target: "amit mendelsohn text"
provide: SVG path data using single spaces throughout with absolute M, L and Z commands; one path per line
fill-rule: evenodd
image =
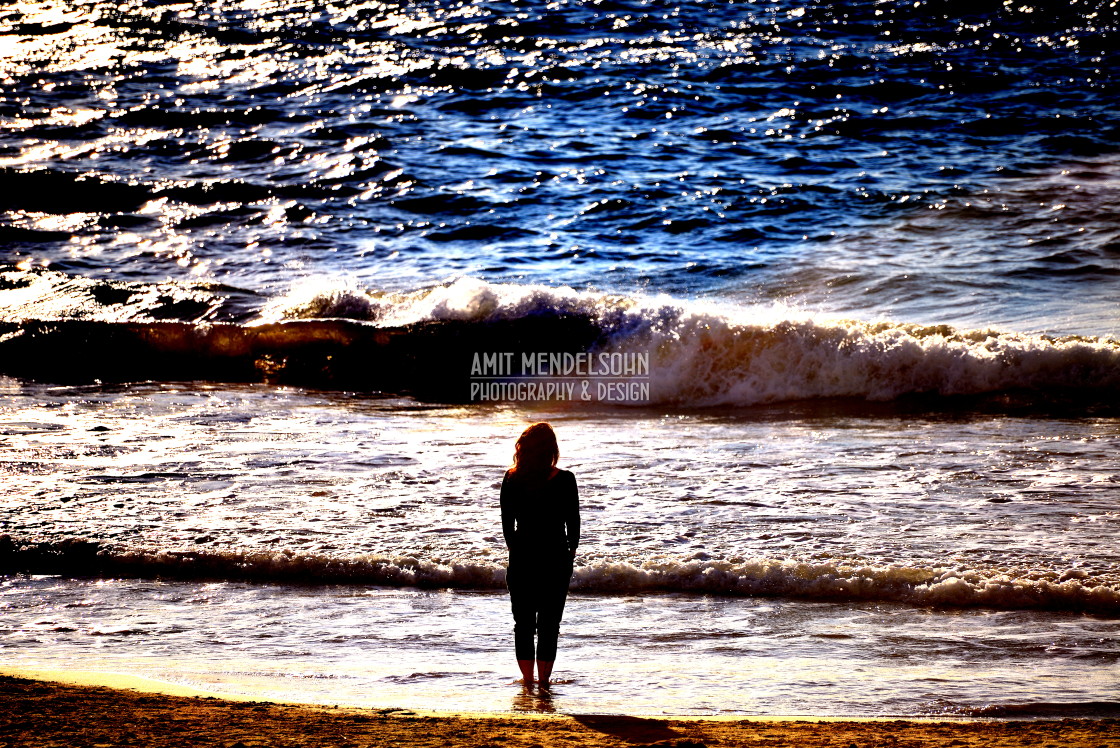
M 649 352 L 611 353 L 604 352 L 596 354 L 588 352 L 573 353 L 565 352 L 561 353 L 551 352 L 522 353 L 520 357 L 520 369 L 515 369 L 516 353 L 510 352 L 475 353 L 472 360 L 471 377 L 590 377 L 649 376 Z
M 515 353 L 511 352 L 476 353 L 471 366 L 471 401 L 574 400 L 609 402 L 649 403 L 649 352 L 580 353 L 560 352 Z

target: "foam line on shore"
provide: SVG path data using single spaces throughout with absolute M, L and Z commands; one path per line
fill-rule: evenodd
M 805 560 L 772 558 L 731 560 L 663 558 L 636 562 L 622 559 L 588 559 L 576 565 L 571 588 L 592 593 L 687 592 L 718 595 L 829 600 L 864 600 L 947 607 L 983 607 L 1008 610 L 1034 609 L 1091 612 L 1111 616 L 1120 615 L 1120 584 L 1113 575 L 1093 576 L 1083 570 L 961 568 L 860 563 L 842 559 Z M 505 565 L 491 560 L 426 558 L 420 555 L 335 555 L 254 549 L 158 549 L 110 544 L 83 538 L 42 539 L 17 537 L 0 534 L 0 574 L 17 572 L 79 576 L 237 580 L 268 583 L 345 584 L 472 589 L 502 589 L 505 585 Z

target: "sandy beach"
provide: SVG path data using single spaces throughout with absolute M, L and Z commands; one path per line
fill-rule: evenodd
M 122 688 L 72 683 L 0 675 L 0 746 L 222 746 L 228 748 L 276 746 L 459 746 L 495 747 L 570 746 L 796 746 L 803 748 L 884 746 L 903 748 L 926 746 L 1022 746 L 1086 748 L 1120 747 L 1120 720 L 976 721 L 960 722 L 657 718 L 612 715 L 508 714 L 501 715 L 425 714 L 406 710 L 368 710 L 233 700 L 209 696 L 185 695 L 189 690 L 122 678 L 103 676 L 106 681 L 135 686 Z

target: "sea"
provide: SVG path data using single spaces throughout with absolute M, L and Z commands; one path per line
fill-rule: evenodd
M 122 673 L 252 698 L 405 710 L 655 715 L 1015 718 L 1120 716 L 1120 24 L 1116 2 L 1009 0 L 12 0 L 0 12 L 0 668 Z M 497 493 L 519 432 L 535 421 L 551 422 L 580 492 L 582 532 L 551 693 L 522 690 L 514 657 Z

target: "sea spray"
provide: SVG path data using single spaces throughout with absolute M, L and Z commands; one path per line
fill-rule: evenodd
M 52 381 L 191 378 L 223 381 L 260 381 L 328 388 L 407 393 L 427 399 L 472 402 L 471 378 L 480 356 L 504 356 L 520 362 L 528 357 L 642 360 L 643 398 L 623 399 L 619 406 L 745 407 L 782 402 L 844 398 L 884 402 L 908 396 L 952 397 L 1026 392 L 1044 403 L 1057 396 L 1090 403 L 1116 402 L 1120 387 L 1120 342 L 1108 338 L 1040 336 L 988 329 L 959 330 L 949 326 L 839 319 L 796 312 L 780 306 L 763 309 L 731 307 L 657 297 L 625 297 L 534 285 L 496 284 L 468 278 L 407 293 L 373 293 L 335 284 L 273 300 L 253 323 L 165 321 L 188 302 L 177 296 L 130 286 L 127 293 L 152 304 L 146 319 L 134 306 L 124 313 L 109 290 L 87 281 L 69 286 L 40 271 L 11 292 L 16 303 L 0 320 L 0 372 Z M 66 286 L 68 305 L 76 294 L 93 302 L 80 313 L 36 319 L 11 310 L 41 308 L 26 298 L 37 287 L 49 296 Z M 521 381 L 537 379 L 532 371 L 520 373 Z M 223 304 L 210 298 L 207 314 Z

